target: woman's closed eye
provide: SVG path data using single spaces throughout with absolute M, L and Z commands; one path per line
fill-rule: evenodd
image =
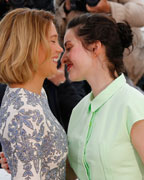
M 50 41 L 51 42 L 55 44 L 59 42 L 58 41 L 57 37 L 52 37 Z
M 65 50 L 69 52 L 71 50 L 72 46 L 67 46 L 66 45 Z
M 66 48 L 65 50 L 69 52 L 71 48 Z
M 51 40 L 52 43 L 56 43 L 56 41 L 55 40 Z

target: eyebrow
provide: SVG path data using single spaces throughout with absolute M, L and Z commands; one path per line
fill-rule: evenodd
M 52 35 L 49 37 L 58 37 L 58 35 L 54 34 L 56 35 Z

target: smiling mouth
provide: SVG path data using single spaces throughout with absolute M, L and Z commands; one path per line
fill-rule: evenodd
M 71 64 L 67 64 L 67 71 L 71 71 L 70 70 L 73 65 Z
M 52 59 L 54 60 L 52 61 L 57 63 L 59 59 L 58 57 L 57 59 Z

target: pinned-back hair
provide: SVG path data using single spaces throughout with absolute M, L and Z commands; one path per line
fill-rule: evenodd
M 106 55 L 109 61 L 109 70 L 113 77 L 115 77 L 114 73 L 115 69 L 119 75 L 120 73 L 124 71 L 123 58 L 124 49 L 129 47 L 133 45 L 132 44 L 133 36 L 132 31 L 128 23 L 116 23 L 114 19 L 105 14 L 94 14 L 86 13 L 82 15 L 77 17 L 76 17 L 70 21 L 67 27 L 67 29 L 75 28 L 74 29 L 76 35 L 81 41 L 83 45 L 85 48 L 90 44 L 94 43 L 98 40 L 105 46 L 106 50 Z
M 1 20 L 0 25 L 0 82 L 9 84 L 18 83 L 22 83 L 26 82 L 37 69 L 38 57 L 38 48 L 41 43 L 48 51 L 47 57 L 50 56 L 49 45 L 47 41 L 47 36 L 49 27 L 51 23 L 54 19 L 54 16 L 49 12 L 43 10 L 39 10 L 26 8 L 18 8 L 13 10 L 6 14 L 6 16 Z

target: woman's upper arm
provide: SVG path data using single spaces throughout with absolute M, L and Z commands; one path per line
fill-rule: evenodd
M 21 179 L 26 178 L 36 179 L 39 180 L 40 178 L 40 168 L 41 170 L 40 161 L 41 161 L 39 156 L 40 152 L 40 148 L 43 140 L 44 132 L 43 114 L 37 109 L 31 109 L 24 108 L 26 109 L 21 109 L 15 116 L 9 124 L 9 128 L 11 129 L 11 133 L 9 137 L 9 140 L 11 144 L 11 148 L 12 152 L 11 157 L 8 158 L 8 163 L 14 179 L 19 179 L 17 178 L 21 177 Z
M 140 120 L 140 121 L 135 122 L 132 127 L 131 130 L 130 134 L 131 140 L 132 143 L 138 153 L 140 157 L 144 164 L 144 120 Z

